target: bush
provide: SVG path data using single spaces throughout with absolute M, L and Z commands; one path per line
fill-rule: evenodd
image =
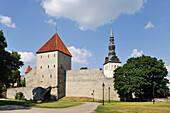
M 80 70 L 85 69 L 89 69 L 86 67 L 81 67 Z
M 17 94 L 16 92 L 15 99 L 18 100 L 26 100 L 26 98 L 24 96 L 22 92 L 18 92 Z
M 1 92 L 7 91 L 6 87 L 2 87 L 1 91 L 3 91 Z

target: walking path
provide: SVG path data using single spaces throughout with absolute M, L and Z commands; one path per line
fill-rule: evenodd
M 0 106 L 0 113 L 98 113 L 94 110 L 97 109 L 98 105 L 100 105 L 100 103 L 90 102 L 85 102 L 85 104 L 72 107 L 62 108 L 41 108 L 31 107 L 15 106 L 10 105 Z

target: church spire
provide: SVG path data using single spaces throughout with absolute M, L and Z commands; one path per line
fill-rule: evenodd
M 109 57 L 115 56 L 115 54 L 116 56 L 115 51 L 114 38 L 112 28 L 112 20 L 111 23 L 111 34 L 110 38 L 109 51 Z
M 112 26 L 112 19 L 111 22 L 111 33 L 110 37 L 113 37 L 113 33 Z
M 111 62 L 114 63 L 121 63 L 117 57 L 115 52 L 115 48 L 114 39 L 112 27 L 112 20 L 111 22 L 111 33 L 110 38 L 109 42 L 110 40 L 109 46 L 109 50 L 108 57 L 105 58 L 105 63 L 104 64 Z

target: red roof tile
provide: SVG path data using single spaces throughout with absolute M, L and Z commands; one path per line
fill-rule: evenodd
M 41 48 L 36 52 L 37 54 L 40 53 L 47 52 L 56 51 L 60 51 L 72 57 L 71 53 L 70 53 L 60 38 L 57 33 L 55 33 Z
M 29 64 L 25 72 L 25 74 L 31 71 L 31 68 Z

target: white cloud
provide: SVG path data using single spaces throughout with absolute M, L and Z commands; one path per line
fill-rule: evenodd
M 169 81 L 170 83 L 170 65 L 166 66 L 168 72 L 168 76 L 166 77 Z M 170 89 L 170 84 L 168 85 L 169 87 Z
M 31 61 L 36 60 L 36 56 L 31 52 L 18 52 L 21 56 L 21 60 L 26 63 L 33 62 Z
M 139 51 L 136 49 L 134 49 L 131 54 L 131 57 L 137 56 L 141 56 L 143 53 L 143 51 Z
M 45 13 L 51 16 L 58 18 L 64 17 L 69 19 L 77 22 L 78 26 L 81 30 L 94 30 L 99 26 L 103 25 L 109 22 L 111 21 L 109 20 L 114 20 L 120 16 L 122 14 L 134 14 L 140 10 L 147 1 L 148 0 L 42 0 L 41 3 L 42 7 L 45 9 Z
M 0 23 L 1 23 L 7 26 L 12 28 L 16 28 L 16 27 L 15 23 L 12 23 L 11 18 L 11 17 L 0 15 Z
M 45 20 L 45 22 L 53 25 L 56 26 L 56 22 L 55 22 L 51 19 L 47 20 Z
M 33 69 L 36 65 L 36 56 L 31 52 L 18 52 L 21 56 L 21 61 L 25 62 L 24 63 L 24 67 L 23 65 L 20 69 L 21 74 L 23 75 L 25 72 L 29 64 Z
M 69 47 L 68 48 L 68 49 L 71 53 L 73 56 L 73 63 L 76 64 L 82 64 L 87 65 L 88 63 L 88 58 L 92 56 L 92 53 L 86 49 L 83 48 L 79 49 L 81 48 L 76 48 L 73 46 Z
M 170 72 L 170 65 L 169 65 L 167 66 L 166 67 L 168 72 Z
M 149 21 L 145 27 L 145 29 L 155 28 L 154 27 L 154 25 Z

